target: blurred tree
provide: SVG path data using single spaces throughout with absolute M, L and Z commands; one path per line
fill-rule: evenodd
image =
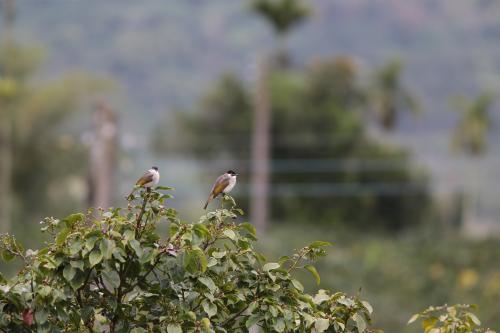
M 273 70 L 288 68 L 290 62 L 286 52 L 286 38 L 292 28 L 305 19 L 309 14 L 309 9 L 299 0 L 255 0 L 251 3 L 254 11 L 260 15 L 272 26 L 277 37 L 277 49 L 273 57 L 264 57 L 258 67 L 258 81 L 256 87 L 253 120 L 252 143 L 252 166 L 250 211 L 251 217 L 259 231 L 263 231 L 266 227 L 268 219 L 269 176 L 270 160 L 272 155 L 271 146 L 271 125 L 272 120 L 268 89 L 268 78 Z
M 259 63 L 258 70 L 258 79 L 255 92 L 252 133 L 251 178 L 250 216 L 258 231 L 263 233 L 268 225 L 269 215 L 270 162 L 272 157 L 271 140 L 271 130 L 272 126 L 271 105 L 269 93 L 269 77 L 271 68 L 268 59 L 264 59 Z
M 12 166 L 9 181 L 13 186 L 7 195 L 13 206 L 9 216 L 18 220 L 29 220 L 52 211 L 64 212 L 70 208 L 75 208 L 80 200 L 80 192 L 85 192 L 85 184 L 76 177 L 84 171 L 85 161 L 84 147 L 65 129 L 70 114 L 77 110 L 83 101 L 90 97 L 90 93 L 101 90 L 110 85 L 107 81 L 79 73 L 71 74 L 51 82 L 33 83 L 31 79 L 38 68 L 42 58 L 40 50 L 32 47 L 26 47 L 12 41 L 4 44 L 0 47 L 0 98 L 2 125 L 9 124 L 11 130 L 3 135 L 0 147 L 1 154 L 10 154 Z M 15 225 L 22 229 L 23 222 Z
M 12 164 L 11 134 L 12 130 L 11 113 L 8 109 L 11 100 L 16 92 L 15 84 L 10 77 L 10 69 L 5 66 L 3 66 L 0 78 L 0 232 L 7 232 L 10 228 L 10 221 L 11 205 L 10 194 L 11 186 Z M 11 32 L 15 15 L 15 9 L 13 0 L 3 0 L 0 5 L 3 15 L 3 38 L 2 43 L 7 43 L 11 42 Z
M 411 93 L 401 82 L 401 74 L 403 67 L 400 60 L 394 59 L 389 62 L 374 74 L 374 82 L 371 93 L 372 101 L 376 119 L 383 129 L 389 131 L 393 130 L 397 124 L 400 111 L 410 111 L 417 115 L 420 111 L 420 108 L 416 98 Z
M 286 39 L 292 28 L 305 20 L 310 14 L 310 8 L 301 0 L 254 0 L 252 3 L 252 9 L 269 23 L 272 27 L 277 38 L 276 64 L 286 66 L 289 62 L 286 50 Z
M 300 0 L 255 0 L 252 4 L 254 11 L 262 16 L 271 24 L 274 29 L 276 34 L 284 36 L 288 34 L 292 27 L 303 21 L 310 13 L 310 9 Z
M 456 150 L 464 153 L 473 158 L 479 159 L 487 150 L 487 136 L 492 122 L 490 114 L 495 98 L 493 93 L 485 92 L 470 100 L 463 96 L 455 97 L 452 101 L 456 110 L 460 111 L 460 117 L 454 130 L 452 136 L 452 147 Z M 460 208 L 467 210 L 460 215 L 464 220 L 459 222 L 463 226 L 468 223 L 474 222 L 479 218 L 480 196 L 482 189 L 481 182 L 482 176 L 480 170 L 479 163 L 472 170 L 470 177 L 475 185 L 471 188 L 467 189 L 469 196 L 469 205 L 464 205 Z M 463 193 L 467 190 L 461 189 L 459 193 Z
M 291 70 L 272 73 L 269 80 L 272 122 L 271 130 L 272 136 L 272 216 L 274 220 L 301 220 L 313 218 L 317 221 L 339 221 L 360 226 L 370 225 L 396 229 L 419 222 L 426 213 L 429 201 L 424 178 L 416 174 L 407 152 L 401 149 L 379 144 L 367 135 L 362 111 L 367 107 L 366 91 L 358 82 L 358 68 L 349 57 L 340 57 L 331 60 L 315 62 L 305 70 Z M 198 112 L 179 112 L 177 124 L 183 124 L 178 130 L 184 150 L 191 151 L 196 158 L 215 160 L 227 155 L 238 160 L 240 169 L 247 169 L 250 155 L 250 143 L 252 102 L 248 87 L 233 76 L 224 76 L 198 107 Z M 168 141 L 160 130 L 156 134 L 156 142 Z
M 100 207 L 105 209 L 111 206 L 113 197 L 112 193 L 117 164 L 118 134 L 117 116 L 115 111 L 106 103 L 101 101 L 96 106 L 92 118 L 92 135 L 90 145 L 89 172 L 88 181 L 88 207 Z
M 494 95 L 490 93 L 483 93 L 472 100 L 468 100 L 465 96 L 458 96 L 452 101 L 456 109 L 460 112 L 461 116 L 453 133 L 452 140 L 453 148 L 472 156 L 478 156 L 484 153 L 487 148 L 487 134 L 491 127 L 491 122 L 490 111 L 495 99 Z
M 162 127 L 158 127 L 155 132 L 153 145 L 156 151 L 190 152 L 196 156 L 205 157 L 217 155 L 230 156 L 239 159 L 247 158 L 249 154 L 252 113 L 253 106 L 251 93 L 241 80 L 232 74 L 226 73 L 213 86 L 200 100 L 196 108 L 198 110 L 203 110 L 203 112 L 188 114 L 181 110 L 176 110 L 173 119 L 168 119 L 167 123 L 173 123 L 170 131 L 165 131 Z M 236 109 L 239 115 L 233 116 Z M 186 135 L 185 130 L 189 129 L 190 133 Z M 201 134 L 202 138 L 195 134 Z

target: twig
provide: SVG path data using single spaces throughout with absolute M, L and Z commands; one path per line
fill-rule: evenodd
M 144 214 L 147 202 L 149 201 L 150 193 L 150 188 L 147 188 L 147 193 L 144 198 L 140 213 L 139 214 L 136 221 L 136 229 L 139 230 L 142 218 Z
M 293 263 L 290 267 L 287 272 L 290 273 L 293 269 L 297 268 L 296 267 L 299 263 L 304 257 L 307 253 L 309 251 L 301 251 L 300 255 L 298 257 Z
M 247 310 L 250 304 L 249 302 L 242 310 L 241 310 L 229 318 L 220 325 L 223 327 L 240 316 L 243 312 Z

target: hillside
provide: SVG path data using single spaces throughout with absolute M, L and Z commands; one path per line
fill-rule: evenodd
M 213 78 L 224 71 L 235 70 L 251 79 L 256 58 L 272 45 L 271 35 L 264 23 L 249 12 L 245 1 L 220 0 L 216 1 L 148 1 L 147 5 L 134 1 L 121 1 L 118 10 L 115 1 L 104 2 L 93 0 L 82 2 L 58 0 L 45 1 L 25 0 L 18 3 L 17 33 L 21 39 L 38 43 L 50 50 L 49 73 L 78 67 L 112 74 L 122 84 L 131 104 L 157 117 L 173 106 L 193 103 Z M 500 46 L 497 42 L 500 35 L 500 5 L 494 1 L 447 0 L 437 3 L 433 1 L 409 0 L 403 3 L 392 0 L 345 0 L 339 1 L 313 0 L 314 15 L 308 23 L 299 28 L 290 41 L 292 54 L 299 63 L 307 61 L 314 57 L 336 54 L 349 54 L 355 56 L 363 67 L 369 68 L 399 55 L 407 65 L 407 81 L 421 94 L 430 110 L 427 119 L 442 120 L 442 112 L 448 96 L 453 93 L 474 91 L 484 87 L 499 88 Z

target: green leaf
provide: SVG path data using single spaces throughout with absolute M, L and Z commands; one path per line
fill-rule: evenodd
M 284 331 L 286 326 L 283 318 L 277 318 L 273 325 L 273 327 L 275 331 L 280 333 Z
M 181 333 L 183 332 L 181 326 L 177 324 L 169 324 L 167 327 L 167 332 L 170 333 Z
M 94 313 L 94 308 L 91 306 L 85 306 L 84 308 L 80 310 L 80 314 L 83 320 L 85 321 L 91 318 L 91 317 Z
M 414 314 L 409 320 L 407 323 L 408 324 L 410 324 L 414 322 L 418 319 L 420 315 L 418 314 Z
M 304 268 L 312 274 L 316 281 L 317 285 L 319 285 L 321 281 L 320 276 L 316 269 L 313 265 L 305 265 Z
M 259 322 L 262 318 L 260 314 L 252 314 L 247 320 L 245 324 L 247 328 L 249 328 L 253 326 Z
M 63 271 L 63 275 L 65 279 L 69 282 L 72 280 L 76 273 L 76 269 L 71 266 L 72 265 L 66 265 Z
M 85 280 L 85 276 L 83 272 L 78 270 L 77 270 L 75 275 L 70 282 L 71 287 L 75 290 L 79 288 L 84 284 Z
M 354 307 L 355 303 L 354 300 L 344 295 L 336 301 L 339 301 L 337 302 L 344 305 L 349 308 L 350 308 Z
M 70 265 L 75 268 L 77 268 L 83 271 L 84 269 L 84 262 L 80 260 L 74 260 L 70 262 Z
M 432 328 L 438 322 L 438 318 L 436 317 L 429 317 L 422 322 L 422 326 L 423 326 L 425 332 L 426 332 Z
M 8 250 L 4 250 L 1 252 L 1 256 L 4 262 L 5 261 L 7 263 L 11 261 L 15 258 L 15 255 L 9 251 Z
M 139 262 L 142 264 L 147 263 L 145 262 L 150 262 L 152 257 L 153 257 L 154 253 L 155 253 L 152 248 L 146 247 L 145 249 L 144 247 L 143 253 L 141 257 L 139 257 Z
M 175 190 L 175 188 L 174 187 L 164 186 L 158 186 L 154 189 L 159 190 Z
M 83 245 L 84 244 L 80 241 L 78 240 L 73 242 L 72 242 L 69 248 L 70 249 L 70 253 L 71 255 L 75 255 L 82 249 Z
M 232 240 L 236 240 L 237 239 L 236 235 L 234 231 L 230 229 L 227 229 L 223 231 L 223 233 L 224 235 Z
M 130 229 L 126 230 L 123 234 L 123 237 L 128 241 L 135 239 L 135 231 Z
M 139 258 L 142 256 L 143 252 L 143 251 L 140 244 L 136 239 L 133 239 L 129 241 L 129 244 L 134 251 L 137 257 Z
M 72 227 L 76 222 L 83 221 L 85 217 L 85 215 L 81 213 L 77 213 L 67 216 L 63 221 L 67 223 L 65 224 L 69 227 Z
M 35 318 L 38 325 L 42 324 L 46 322 L 48 318 L 49 314 L 49 313 L 46 309 L 42 308 L 37 308 L 35 311 Z
M 119 287 L 120 283 L 120 277 L 118 273 L 114 270 L 106 270 L 102 272 L 103 283 L 104 282 L 107 288 L 112 289 L 116 289 Z
M 481 323 L 477 316 L 470 312 L 467 312 L 466 314 L 467 316 L 472 322 L 473 323 L 478 326 L 482 325 L 481 324 Z
M 278 261 L 279 264 L 282 265 L 286 262 L 290 260 L 291 259 L 287 256 L 281 256 Z
M 255 257 L 259 262 L 260 263 L 262 264 L 266 262 L 267 261 L 266 257 L 262 254 L 258 252 L 254 252 Z
M 199 224 L 195 224 L 193 228 L 194 228 L 195 232 L 196 231 L 201 235 L 206 236 L 210 235 L 210 233 L 208 229 L 204 224 L 198 223 Z
M 98 237 L 93 235 L 93 236 L 88 237 L 85 242 L 85 248 L 89 251 L 91 251 L 93 249 L 96 242 L 98 238 Z
M 202 283 L 212 292 L 214 292 L 217 288 L 215 284 L 211 278 L 207 277 L 199 277 L 198 280 Z
M 103 238 L 100 243 L 99 248 L 102 254 L 104 259 L 110 259 L 112 256 L 115 245 L 114 241 L 107 239 Z
M 126 254 L 125 252 L 122 248 L 118 247 L 117 246 L 113 252 L 113 257 L 122 263 L 126 262 L 126 258 L 125 260 Z
M 295 279 L 291 279 L 291 282 L 294 287 L 301 292 L 305 291 L 303 286 L 299 281 Z
M 314 326 L 317 333 L 321 333 L 327 330 L 330 325 L 329 322 L 329 320 L 324 318 L 319 318 L 315 320 L 315 322 Z
M 39 287 L 37 294 L 43 297 L 47 297 L 48 296 L 52 293 L 53 293 L 53 289 L 49 286 L 44 286 L 40 288 Z
M 332 246 L 332 243 L 324 241 L 315 241 L 309 245 L 309 248 L 319 248 L 323 247 Z
M 366 330 L 367 326 L 365 319 L 358 313 L 355 313 L 352 318 L 355 322 L 359 333 L 363 333 Z
M 100 250 L 94 250 L 90 253 L 89 258 L 89 262 L 91 266 L 92 267 L 93 267 L 102 261 L 103 257 L 103 255 Z
M 60 231 L 58 235 L 56 237 L 56 244 L 59 246 L 61 246 L 66 240 L 71 231 L 69 228 L 64 228 L 64 229 Z
M 198 248 L 194 248 L 196 249 L 186 251 L 184 258 L 184 267 L 188 272 L 192 274 L 203 273 L 207 270 L 207 260 L 202 250 Z
M 245 230 L 250 234 L 255 237 L 256 235 L 256 228 L 251 224 L 247 222 L 245 222 L 240 224 L 237 226 Z
M 373 308 L 369 302 L 365 301 L 361 301 L 361 302 L 368 312 L 370 314 L 374 313 L 373 312 Z
M 271 262 L 269 263 L 268 263 L 263 266 L 263 270 L 267 272 L 268 271 L 280 268 L 280 264 L 278 263 Z
M 132 333 L 147 333 L 147 330 L 141 327 L 137 327 L 133 329 L 129 332 Z
M 208 316 L 210 318 L 215 315 L 217 314 L 217 306 L 214 304 L 205 300 L 202 303 L 202 305 L 203 309 Z
M 219 259 L 223 258 L 226 254 L 228 252 L 224 251 L 215 251 L 211 253 L 212 257 L 218 259 Z

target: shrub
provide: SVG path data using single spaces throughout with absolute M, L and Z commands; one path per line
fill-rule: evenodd
M 432 306 L 421 312 L 412 316 L 413 317 L 409 320 L 409 324 L 414 322 L 419 319 L 422 319 L 422 325 L 424 333 L 496 333 L 489 329 L 485 329 L 481 328 L 481 322 L 471 310 L 475 309 L 475 305 L 461 304 L 456 305 L 450 306 L 445 305 L 436 307 Z
M 222 207 L 201 217 L 197 223 L 187 223 L 180 221 L 175 210 L 165 204 L 171 196 L 165 192 L 170 188 L 160 187 L 153 191 L 130 196 L 126 209 L 91 210 L 85 214 L 73 214 L 61 220 L 52 217 L 44 219 L 42 230 L 53 236 L 46 246 L 38 250 L 25 250 L 11 235 L 3 235 L 0 242 L 2 260 L 10 261 L 18 257 L 25 264 L 16 276 L 8 280 L 0 276 L 0 332 L 165 332 L 169 333 L 190 332 L 247 332 L 249 327 L 257 325 L 267 332 L 348 332 L 359 333 L 368 331 L 372 309 L 367 302 L 340 292 L 330 293 L 321 289 L 314 295 L 305 294 L 302 284 L 294 277 L 295 271 L 303 269 L 309 271 L 319 283 L 320 277 L 312 264 L 316 259 L 325 255 L 325 249 L 330 243 L 317 241 L 275 262 L 269 262 L 253 248 L 256 237 L 254 227 L 248 223 L 236 223 L 242 212 L 230 197 L 223 202 L 228 208 Z M 169 228 L 164 236 L 158 227 L 163 224 Z

